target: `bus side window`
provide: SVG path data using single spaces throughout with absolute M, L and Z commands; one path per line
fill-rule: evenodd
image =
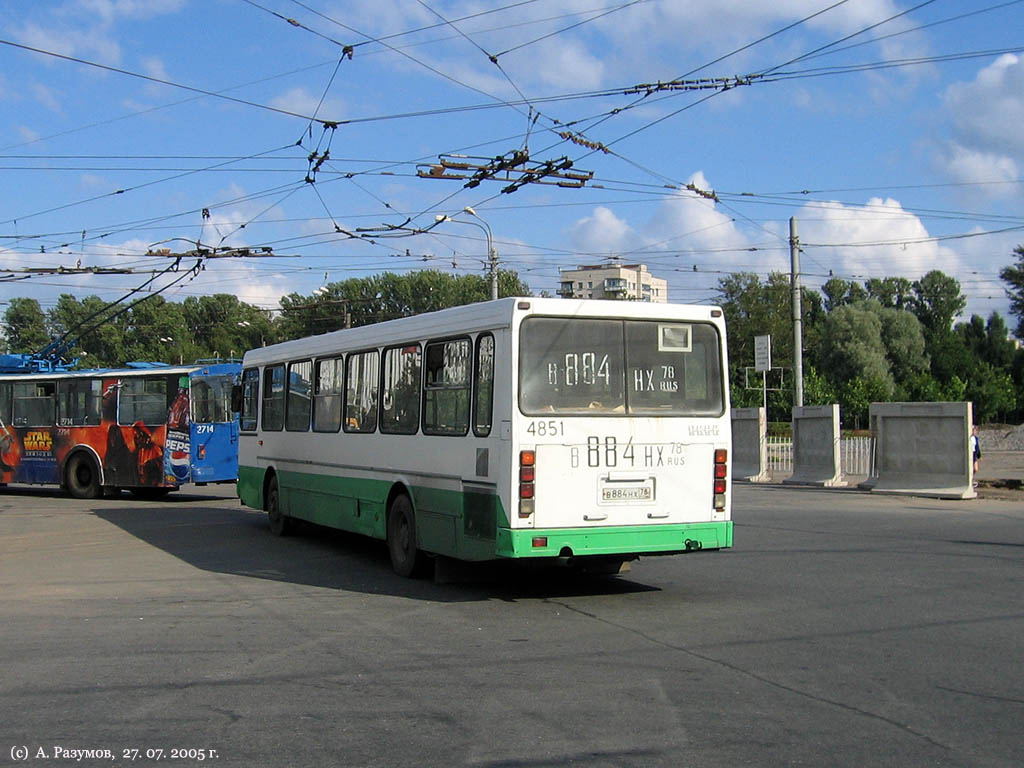
M 490 434 L 492 423 L 494 371 L 494 337 L 489 333 L 482 333 L 477 337 L 474 370 L 474 388 L 475 394 L 473 412 L 473 426 L 474 434 L 479 437 L 486 437 Z
M 242 376 L 240 412 L 240 429 L 244 431 L 255 431 L 258 426 L 259 390 L 259 370 L 254 368 L 245 370 Z
M 0 428 L 5 428 L 11 424 L 11 413 L 12 385 L 8 382 L 2 382 L 0 385 Z
M 380 431 L 384 433 L 401 434 L 415 434 L 418 428 L 419 417 L 421 360 L 422 358 L 420 344 L 406 344 L 401 346 L 388 348 L 384 350 L 380 424 Z
M 346 373 L 345 388 L 346 396 L 343 428 L 345 432 L 370 433 L 376 431 L 377 417 L 376 409 L 379 379 L 379 359 L 377 350 L 348 355 L 346 362 Z
M 467 434 L 470 420 L 471 346 L 469 339 L 456 339 L 428 344 L 426 348 L 423 427 L 424 434 L 461 436 Z
M 101 379 L 67 379 L 59 383 L 58 404 L 58 426 L 73 426 L 96 425 L 100 424 L 101 418 L 102 383 Z
M 129 425 L 141 422 L 145 425 L 156 426 L 166 422 L 169 405 L 169 390 L 167 377 L 131 377 L 122 379 L 118 397 L 118 424 Z
M 285 377 L 284 364 L 264 368 L 263 385 L 262 416 L 262 429 L 268 431 L 279 431 L 283 429 L 284 423 Z
M 315 370 L 313 416 L 313 430 L 319 432 L 338 432 L 341 426 L 342 398 L 344 391 L 344 373 L 343 358 L 317 360 Z
M 15 382 L 13 389 L 13 425 L 18 426 L 55 426 L 55 382 L 37 381 L 31 382 Z
M 310 426 L 311 412 L 311 385 L 312 363 L 309 359 L 304 361 L 290 363 L 288 367 L 288 388 L 286 404 L 286 427 L 288 431 L 308 431 Z

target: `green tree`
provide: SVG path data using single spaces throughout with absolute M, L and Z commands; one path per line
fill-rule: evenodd
M 873 381 L 883 400 L 889 399 L 894 389 L 894 380 L 883 337 L 883 324 L 880 310 L 874 310 L 862 303 L 842 305 L 830 312 L 823 327 L 822 342 L 819 348 L 817 366 L 828 373 L 829 379 L 840 393 L 844 392 L 843 387 L 853 381 Z
M 913 293 L 913 286 L 910 280 L 900 277 L 888 277 L 883 279 L 873 278 L 866 281 L 865 286 L 868 297 L 877 300 L 882 307 L 894 309 L 910 309 Z
M 1016 394 L 1013 380 L 1008 372 L 998 370 L 986 362 L 978 362 L 974 368 L 971 376 L 966 383 L 965 397 L 973 403 L 973 413 L 975 421 L 979 423 L 987 423 L 1016 410 Z
M 929 359 L 925 351 L 925 340 L 920 323 L 914 315 L 908 311 L 899 309 L 882 307 L 874 300 L 863 302 L 863 306 L 877 313 L 881 321 L 881 337 L 887 360 L 896 383 L 902 383 L 911 376 L 929 370 Z
M 273 341 L 273 330 L 270 322 L 260 310 L 240 300 L 232 294 L 216 294 L 210 296 L 192 297 L 186 298 L 182 305 L 183 325 L 180 336 L 174 336 L 179 354 L 186 359 L 239 357 L 245 350 Z
M 167 301 L 159 294 L 131 307 L 128 311 L 118 317 L 124 334 L 124 361 L 156 361 L 174 363 L 184 360 L 182 349 L 186 328 L 182 304 Z
M 31 354 L 41 351 L 50 341 L 50 335 L 46 326 L 45 316 L 37 300 L 33 298 L 16 297 L 11 299 L 8 307 L 4 314 L 4 329 L 9 352 L 17 354 Z
M 967 380 L 975 363 L 975 359 L 972 355 L 962 335 L 948 329 L 936 332 L 927 337 L 927 347 L 931 362 L 931 373 L 944 387 L 949 385 L 955 377 L 963 381 Z
M 966 306 L 966 299 L 961 292 L 959 281 L 938 270 L 932 270 L 912 284 L 914 295 L 911 304 L 911 309 L 923 326 L 927 339 L 942 334 L 951 330 L 954 320 Z
M 808 365 L 804 370 L 804 404 L 808 406 L 823 405 L 830 405 L 837 402 L 836 388 L 812 365 Z
M 346 320 L 354 327 L 446 308 L 490 300 L 490 282 L 482 276 L 472 275 L 455 276 L 435 270 L 424 270 L 405 274 L 387 272 L 363 278 L 355 278 L 333 283 L 308 296 L 294 293 L 281 299 L 282 315 L 276 326 L 278 334 L 285 339 L 328 332 L 345 327 Z M 530 296 L 529 288 L 513 271 L 499 270 L 499 296 Z
M 124 346 L 124 324 L 116 320 L 105 322 L 117 309 L 105 309 L 108 303 L 95 296 L 88 296 L 81 300 L 70 294 L 61 294 L 57 303 L 48 313 L 48 321 L 55 338 L 64 338 L 69 347 L 69 357 L 79 359 L 79 365 L 85 367 L 107 367 L 123 365 L 126 360 Z
M 998 370 L 1009 371 L 1012 367 L 1017 346 L 1011 340 L 1004 320 L 998 312 L 993 312 L 986 323 L 979 315 L 973 315 L 967 323 L 958 323 L 954 330 L 960 335 L 971 354 L 980 361 L 988 363 Z
M 824 298 L 824 310 L 829 313 L 838 307 L 862 301 L 868 297 L 867 291 L 857 282 L 836 277 L 832 277 L 822 285 L 822 291 Z
M 889 400 L 892 392 L 891 383 L 871 377 L 867 378 L 856 378 L 845 381 L 838 387 L 838 397 L 840 405 L 841 416 L 844 424 L 855 429 L 859 429 L 868 424 L 870 404 L 874 402 L 884 402 Z
M 1010 313 L 1016 317 L 1018 322 L 1015 333 L 1018 338 L 1024 339 L 1024 246 L 1018 245 L 1013 252 L 1016 259 L 1015 263 L 1003 268 L 1000 272 L 1000 278 L 1007 284 L 1006 293 L 1010 301 Z

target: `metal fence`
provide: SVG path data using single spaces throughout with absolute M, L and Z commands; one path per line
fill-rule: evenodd
M 870 437 L 851 437 L 840 439 L 840 462 L 842 475 L 852 475 L 869 476 L 871 472 L 874 439 Z M 786 437 L 768 436 L 766 441 L 768 469 L 774 472 L 789 473 L 793 471 L 793 451 L 792 440 Z

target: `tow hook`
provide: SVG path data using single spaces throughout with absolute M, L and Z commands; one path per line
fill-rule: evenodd
M 686 552 L 697 551 L 702 550 L 702 542 L 696 540 L 686 539 L 684 541 Z

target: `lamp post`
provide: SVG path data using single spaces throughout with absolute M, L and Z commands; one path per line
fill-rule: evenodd
M 480 224 L 473 221 L 461 221 L 442 214 L 435 216 L 435 221 L 439 222 L 448 221 L 473 225 L 483 229 L 487 238 L 488 260 L 488 267 L 490 283 L 491 300 L 496 300 L 498 296 L 498 264 L 497 253 L 493 245 L 491 229 L 485 220 L 477 214 L 473 208 L 466 206 L 463 211 L 479 220 Z
M 248 329 L 252 327 L 252 322 L 245 320 L 236 322 L 237 326 L 244 329 Z M 264 336 L 262 332 L 260 332 L 260 342 L 261 346 L 266 346 Z M 245 334 L 248 335 L 248 333 Z
M 478 215 L 472 207 L 467 206 L 462 210 L 479 220 L 483 225 L 487 234 L 488 256 L 491 290 L 491 299 L 495 301 L 498 297 L 498 266 L 497 253 L 493 245 L 493 241 L 490 227 L 484 219 Z

